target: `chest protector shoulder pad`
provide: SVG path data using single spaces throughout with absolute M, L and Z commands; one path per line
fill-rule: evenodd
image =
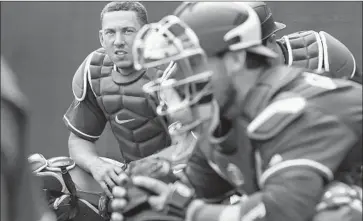
M 353 77 L 356 69 L 356 63 L 354 57 L 348 48 L 344 44 L 334 37 L 323 31 L 318 32 L 310 30 L 311 31 L 302 31 L 283 36 L 280 40 L 276 40 L 286 48 L 287 54 L 285 59 L 287 64 L 310 69 L 320 73 L 326 72 L 329 77 L 338 78 L 349 78 Z
M 73 78 L 72 83 L 72 88 L 73 94 L 75 98 L 77 101 L 81 101 L 85 99 L 87 90 L 88 82 L 90 79 L 90 66 L 92 58 L 95 53 L 101 53 L 105 50 L 101 48 L 96 50 L 89 54 L 86 58 L 78 68 Z

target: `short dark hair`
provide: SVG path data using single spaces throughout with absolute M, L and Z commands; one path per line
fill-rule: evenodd
M 101 22 L 101 26 L 102 25 L 104 14 L 108 12 L 123 11 L 132 11 L 136 12 L 137 16 L 138 19 L 142 26 L 148 23 L 148 17 L 146 8 L 140 2 L 134 1 L 114 1 L 109 3 L 102 9 L 100 17 Z

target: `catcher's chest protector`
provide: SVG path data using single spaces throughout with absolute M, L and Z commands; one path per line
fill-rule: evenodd
M 89 67 L 89 80 L 93 92 L 99 104 L 110 124 L 113 132 L 120 145 L 121 150 L 126 161 L 136 160 L 152 154 L 160 150 L 169 145 L 170 141 L 167 132 L 166 125 L 163 118 L 159 117 L 155 112 L 153 106 L 153 100 L 143 92 L 142 87 L 144 84 L 150 81 L 151 77 L 156 75 L 156 70 L 150 69 L 131 74 L 130 76 L 124 76 L 115 70 L 112 62 L 101 48 L 93 53 Z

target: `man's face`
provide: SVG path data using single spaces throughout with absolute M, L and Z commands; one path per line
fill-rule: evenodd
M 208 69 L 213 72 L 212 76 L 210 80 L 213 94 L 213 98 L 217 101 L 219 105 L 223 106 L 223 105 L 226 101 L 228 98 L 227 97 L 229 93 L 227 92 L 230 88 L 232 85 L 230 84 L 231 80 L 228 68 L 225 63 L 222 57 L 213 56 L 212 57 L 208 57 Z
M 184 99 L 191 101 L 198 97 L 202 94 L 204 94 L 204 97 L 196 103 L 192 105 L 189 102 L 184 108 L 169 115 L 171 119 L 179 121 L 183 124 L 190 124 L 194 123 L 198 120 L 209 118 L 212 115 L 211 110 L 212 102 L 211 97 L 204 93 L 206 89 L 210 89 L 210 80 L 212 85 L 214 84 L 214 75 L 211 79 L 205 76 L 199 80 L 201 81 L 195 81 L 192 83 L 183 84 L 174 88 L 167 90 L 163 91 L 163 97 L 167 98 L 168 101 L 166 103 L 171 106 L 175 105 L 176 107 L 179 103 L 183 103 Z M 174 73 L 169 77 L 178 81 L 182 81 L 188 78 L 192 77 L 196 75 L 202 75 L 211 71 L 218 76 L 222 75 L 220 64 L 221 64 L 220 59 L 213 59 L 207 63 L 204 63 L 198 56 L 187 59 L 176 61 L 178 67 Z M 187 67 L 189 63 L 191 68 L 189 70 Z
M 128 68 L 133 66 L 132 46 L 137 32 L 141 27 L 141 25 L 137 17 L 136 12 L 132 11 L 115 11 L 105 13 L 103 18 L 102 25 L 102 29 L 100 32 L 100 40 L 101 44 L 106 51 L 106 52 L 117 67 L 122 68 Z

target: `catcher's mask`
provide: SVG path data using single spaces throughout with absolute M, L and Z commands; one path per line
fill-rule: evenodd
M 207 65 L 207 57 L 199 44 L 199 40 L 193 31 L 182 21 L 177 17 L 172 15 L 164 18 L 157 23 L 146 25 L 139 31 L 135 39 L 133 47 L 134 65 L 137 70 L 145 68 L 157 67 L 163 65 L 170 64 L 159 78 L 144 85 L 143 89 L 147 93 L 158 97 L 159 103 L 155 111 L 160 115 L 167 115 L 173 123 L 169 127 L 169 132 L 172 138 L 172 145 L 176 147 L 176 150 L 172 157 L 173 162 L 183 163 L 191 153 L 195 146 L 199 132 L 198 126 L 210 118 L 210 114 L 201 114 L 200 111 L 194 109 L 193 106 L 210 102 L 212 93 L 211 88 L 210 81 L 212 74 Z M 194 67 L 198 64 L 198 70 Z
M 156 110 L 159 115 L 165 115 L 173 113 L 188 106 L 192 106 L 200 101 L 204 97 L 211 94 L 209 81 L 211 77 L 212 73 L 207 67 L 207 57 L 199 44 L 199 40 L 192 30 L 183 22 L 175 16 L 170 15 L 164 18 L 157 23 L 146 25 L 137 33 L 133 47 L 134 65 L 137 70 L 144 68 L 149 68 L 167 64 L 172 62 L 161 77 L 147 84 L 145 84 L 143 88 L 146 93 L 157 95 L 161 98 L 161 103 Z M 173 102 L 173 105 L 168 105 L 161 96 L 171 89 L 175 89 L 181 99 L 180 102 Z M 204 70 L 195 70 L 194 63 L 202 64 Z

